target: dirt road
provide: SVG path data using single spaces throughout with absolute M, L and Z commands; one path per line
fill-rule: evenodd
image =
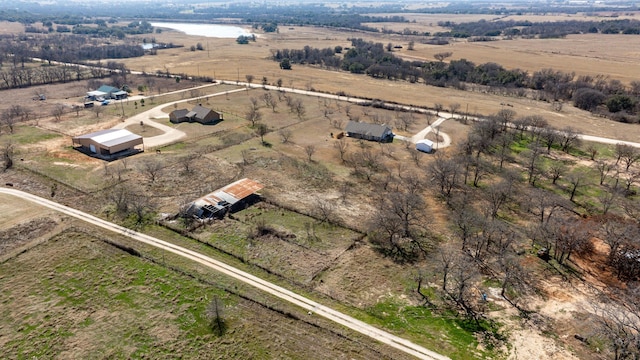
M 204 265 L 298 306 L 314 314 L 319 315 L 413 356 L 422 359 L 448 360 L 449 358 L 441 355 L 342 313 L 286 289 L 199 253 L 123 227 L 104 220 L 83 212 L 43 198 L 18 190 L 6 188 L 0 188 L 0 193 L 12 195 L 38 204 L 100 227 L 129 237 L 135 240 L 164 250 L 173 253 Z

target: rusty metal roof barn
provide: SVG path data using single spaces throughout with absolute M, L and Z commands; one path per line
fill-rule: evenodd
M 193 215 L 201 219 L 214 217 L 223 215 L 234 206 L 263 188 L 263 185 L 251 179 L 245 178 L 225 186 L 194 201 L 187 210 L 187 214 Z

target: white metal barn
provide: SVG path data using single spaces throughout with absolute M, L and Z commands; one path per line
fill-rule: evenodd
M 427 139 L 423 139 L 416 142 L 416 150 L 424 152 L 429 153 L 433 150 L 433 142 Z
M 143 138 L 124 129 L 109 129 L 78 136 L 72 139 L 74 148 L 82 151 L 90 155 L 98 157 L 107 160 L 111 160 L 119 157 L 133 154 L 144 151 Z

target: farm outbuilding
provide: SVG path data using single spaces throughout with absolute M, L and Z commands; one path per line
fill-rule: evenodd
M 423 139 L 416 142 L 416 150 L 428 153 L 432 152 L 433 148 L 433 142 L 427 139 Z
M 193 216 L 204 219 L 224 216 L 227 212 L 237 210 L 240 206 L 250 204 L 256 197 L 256 192 L 262 189 L 263 185 L 251 179 L 245 178 L 234 182 L 192 202 L 187 208 L 186 215 Z
M 142 137 L 124 129 L 109 129 L 83 135 L 77 136 L 72 139 L 74 148 L 87 154 L 101 158 L 105 160 L 110 160 L 144 151 L 144 145 Z
M 198 122 L 204 124 L 213 124 L 219 121 L 223 120 L 223 114 L 202 106 L 201 105 L 197 105 L 190 111 L 186 109 L 179 109 L 172 111 L 169 115 L 170 120 L 172 123 L 189 122 Z
M 374 141 L 383 142 L 389 142 L 393 140 L 393 133 L 391 128 L 383 124 L 384 125 L 365 123 L 361 122 L 349 121 L 345 129 L 346 135 L 350 137 L 357 138 Z
M 118 88 L 112 86 L 106 85 L 101 85 L 98 89 L 93 91 L 87 92 L 87 98 L 94 101 L 100 101 L 106 99 L 112 99 L 119 100 L 127 98 L 128 94 L 127 92 Z

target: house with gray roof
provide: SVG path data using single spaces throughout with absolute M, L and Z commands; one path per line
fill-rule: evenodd
M 372 141 L 385 142 L 389 142 L 393 140 L 393 133 L 391 128 L 385 125 L 373 124 L 353 121 L 349 121 L 345 129 L 346 135 L 350 137 L 368 140 Z
M 190 111 L 186 109 L 179 109 L 172 111 L 169 115 L 170 120 L 172 123 L 189 122 L 198 122 L 204 124 L 213 124 L 223 120 L 223 114 L 202 106 L 201 105 L 197 105 Z

